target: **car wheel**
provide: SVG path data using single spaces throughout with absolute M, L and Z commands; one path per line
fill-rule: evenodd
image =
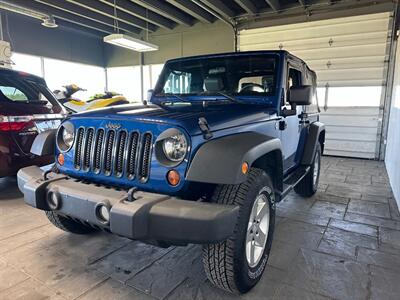
M 84 225 L 71 219 L 67 217 L 62 216 L 57 213 L 53 211 L 45 211 L 47 217 L 51 223 L 60 229 L 64 230 L 64 231 L 73 233 L 78 234 L 88 234 L 97 231 L 97 230 L 89 226 Z
M 203 246 L 203 263 L 207 277 L 213 284 L 227 291 L 235 293 L 244 293 L 251 289 L 260 279 L 266 267 L 272 243 L 275 221 L 275 196 L 272 181 L 269 175 L 261 169 L 252 168 L 249 172 L 247 180 L 243 183 L 238 185 L 223 185 L 217 186 L 212 199 L 215 203 L 239 206 L 239 213 L 233 234 L 230 238 L 223 242 L 215 244 L 208 244 Z
M 294 187 L 295 192 L 300 195 L 304 197 L 310 197 L 316 193 L 318 186 L 320 173 L 321 163 L 321 154 L 322 156 L 321 146 L 318 142 L 316 151 L 314 157 L 310 170 L 306 176 L 299 182 L 297 186 Z

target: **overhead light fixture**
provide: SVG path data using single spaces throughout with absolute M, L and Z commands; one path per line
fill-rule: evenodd
M 159 49 L 159 47 L 158 46 L 132 37 L 128 35 L 122 34 L 111 34 L 109 35 L 104 37 L 104 42 L 136 51 L 141 52 L 155 51 Z
M 37 19 L 42 20 L 42 25 L 49 28 L 54 28 L 58 27 L 53 16 L 49 14 L 31 9 L 26 7 L 17 5 L 9 2 L 13 2 L 9 0 L 8 1 L 0 0 L 0 9 L 1 9 L 17 13 Z
M 42 19 L 42 21 L 41 25 L 48 28 L 57 28 L 58 26 L 55 21 L 54 17 L 50 15 L 50 16 L 47 17 Z

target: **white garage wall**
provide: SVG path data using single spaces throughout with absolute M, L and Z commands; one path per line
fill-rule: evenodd
M 241 51 L 254 50 L 278 49 L 287 50 L 304 60 L 317 73 L 319 90 L 319 104 L 323 108 L 321 118 L 327 128 L 325 154 L 367 158 L 379 158 L 377 143 L 379 143 L 380 105 L 383 88 L 386 84 L 385 77 L 385 70 L 387 66 L 387 46 L 391 13 L 381 13 L 376 14 L 341 18 L 261 28 L 240 31 L 239 44 Z
M 397 43 L 397 48 L 395 73 L 393 86 L 392 103 L 390 113 L 388 134 L 387 141 L 386 154 L 385 161 L 392 189 L 396 199 L 399 207 L 400 207 L 400 46 L 398 41 Z

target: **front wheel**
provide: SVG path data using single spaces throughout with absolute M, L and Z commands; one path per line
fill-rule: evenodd
M 252 168 L 249 173 L 246 182 L 238 185 L 218 185 L 212 199 L 213 202 L 221 204 L 231 204 L 239 206 L 239 213 L 236 225 L 232 236 L 223 242 L 215 244 L 208 244 L 203 247 L 203 263 L 207 277 L 213 284 L 227 291 L 235 293 L 244 293 L 251 289 L 260 279 L 266 267 L 272 243 L 275 221 L 275 206 L 274 202 L 275 198 L 273 185 L 271 179 L 267 173 L 260 169 Z
M 62 230 L 73 233 L 78 234 L 87 234 L 95 232 L 97 230 L 91 227 L 84 225 L 69 218 L 63 216 L 53 211 L 45 211 L 47 217 L 52 224 Z

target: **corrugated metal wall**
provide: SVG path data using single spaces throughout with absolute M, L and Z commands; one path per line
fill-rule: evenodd
M 380 99 L 377 99 L 375 106 L 366 107 L 362 100 L 358 100 L 348 106 L 339 107 L 333 99 L 329 99 L 329 88 L 342 87 L 382 87 L 386 85 L 385 78 L 388 59 L 387 52 L 390 18 L 390 13 L 375 14 L 333 19 L 303 23 L 246 30 L 241 30 L 239 38 L 240 51 L 272 49 L 285 49 L 306 61 L 312 69 L 316 71 L 318 76 L 318 86 L 327 90 L 328 96 L 324 99 L 319 99 L 320 105 L 324 107 L 324 100 L 328 101 L 326 105 L 327 110 L 322 113 L 321 118 L 327 127 L 327 137 L 326 154 L 368 158 L 377 158 L 376 146 L 378 142 L 380 121 Z

